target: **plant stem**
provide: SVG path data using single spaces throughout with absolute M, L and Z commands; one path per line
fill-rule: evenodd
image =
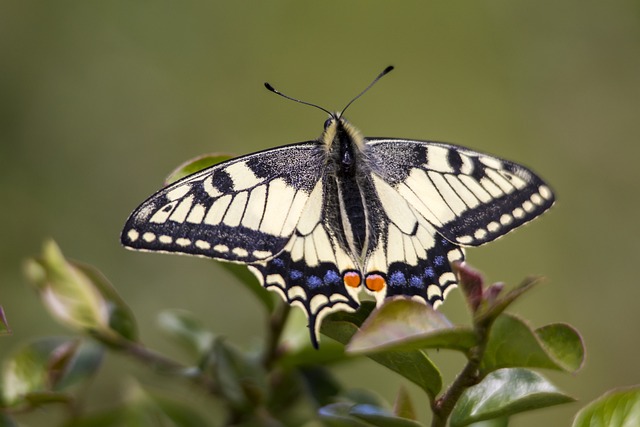
M 490 325 L 491 322 L 476 323 L 474 326 L 477 338 L 477 344 L 469 350 L 466 365 L 443 395 L 432 403 L 432 407 L 433 417 L 431 427 L 446 427 L 450 415 L 459 399 L 464 391 L 478 382 L 479 378 L 479 368 L 487 345 Z

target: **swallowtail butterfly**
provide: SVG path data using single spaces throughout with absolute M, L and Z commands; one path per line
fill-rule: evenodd
M 518 164 L 458 146 L 435 142 L 392 138 L 365 138 L 343 116 L 344 111 L 335 114 L 315 106 L 330 114 L 319 139 L 253 153 L 218 164 L 184 178 L 162 189 L 143 202 L 129 217 L 121 236 L 123 245 L 132 249 L 193 255 L 246 264 L 265 288 L 279 293 L 289 304 L 300 306 L 307 314 L 312 344 L 317 347 L 319 326 L 324 316 L 336 310 L 355 311 L 359 306 L 359 292 L 363 290 L 374 296 L 378 303 L 389 297 L 406 296 L 437 307 L 458 281 L 449 263 L 464 260 L 464 246 L 480 246 L 499 237 L 540 215 L 553 205 L 554 196 L 548 185 L 530 170 Z M 355 100 L 393 67 L 388 67 Z M 266 84 L 267 88 L 289 99 L 308 104 L 282 94 Z

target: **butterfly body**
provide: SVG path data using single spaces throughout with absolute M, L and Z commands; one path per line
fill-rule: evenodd
M 464 260 L 463 246 L 477 246 L 495 239 L 541 214 L 553 204 L 554 194 L 541 179 L 523 166 L 458 146 L 433 142 L 385 138 L 363 138 L 359 131 L 336 113 L 326 122 L 323 134 L 318 140 L 271 149 L 223 162 L 185 178 L 157 192 L 132 213 L 122 233 L 122 244 L 133 249 L 188 254 L 247 264 L 263 286 L 280 294 L 284 300 L 303 309 L 308 317 L 312 343 L 317 347 L 319 326 L 323 317 L 334 310 L 357 310 L 359 293 L 363 290 L 373 295 L 380 304 L 385 298 L 401 295 L 437 306 L 457 283 L 450 262 Z

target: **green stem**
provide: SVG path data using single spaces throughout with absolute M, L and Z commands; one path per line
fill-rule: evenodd
M 479 379 L 479 368 L 487 346 L 490 326 L 491 322 L 484 322 L 474 324 L 478 344 L 471 348 L 469 351 L 466 365 L 441 397 L 432 402 L 432 407 L 433 417 L 431 427 L 446 427 L 449 418 L 456 404 L 463 393 L 466 389 L 476 384 Z

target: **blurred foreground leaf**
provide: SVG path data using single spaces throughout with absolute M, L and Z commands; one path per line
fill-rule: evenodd
M 640 426 L 640 386 L 633 386 L 635 387 L 610 391 L 581 409 L 576 416 L 572 425 L 574 427 L 631 427 Z
M 478 384 L 467 389 L 462 395 L 451 415 L 450 423 L 452 427 L 462 427 L 480 421 L 509 416 L 517 413 L 573 401 L 574 399 L 561 392 L 545 378 L 538 373 L 525 369 L 517 368 L 515 369 L 500 369 L 489 374 Z
M 319 413 L 322 420 L 329 426 L 344 427 L 419 427 L 422 425 L 415 421 L 397 416 L 383 408 L 374 405 L 366 404 L 354 404 L 343 402 L 328 405 L 320 409 Z
M 158 322 L 161 329 L 191 354 L 197 358 L 202 358 L 211 348 L 214 337 L 212 332 L 205 329 L 200 321 L 194 315 L 187 311 L 174 309 L 175 310 L 166 310 L 160 313 L 158 317 Z
M 458 350 L 466 353 L 475 343 L 475 336 L 473 331 L 469 328 L 452 325 L 445 316 L 428 305 L 405 298 L 398 298 L 385 301 L 382 306 L 373 311 L 347 345 L 347 352 L 353 354 L 370 353 L 391 350 L 416 350 L 424 348 L 442 348 Z
M 165 186 L 177 181 L 185 177 L 209 167 L 235 157 L 231 155 L 216 153 L 212 153 L 199 156 L 189 160 L 180 165 L 169 174 L 165 180 Z
M 578 333 L 568 325 L 562 324 L 551 324 L 535 331 L 520 319 L 512 315 L 502 314 L 497 318 L 493 324 L 481 367 L 481 371 L 485 373 L 504 367 L 517 367 L 542 368 L 574 372 L 580 368 L 584 359 L 584 349 L 582 341 Z
M 55 319 L 73 329 L 88 333 L 98 332 L 108 335 L 115 335 L 130 340 L 137 339 L 137 330 L 133 314 L 108 281 L 100 272 L 91 267 L 66 260 L 56 243 L 50 240 L 44 244 L 42 257 L 27 260 L 25 264 L 25 275 L 35 286 L 43 303 Z
M 68 399 L 57 393 L 76 383 L 90 379 L 97 371 L 102 360 L 103 353 L 101 347 L 91 342 L 83 342 L 73 339 L 54 337 L 49 337 L 37 340 L 25 346 L 12 355 L 5 363 L 2 378 L 3 401 L 8 405 L 20 405 L 29 404 L 36 405 Z
M 424 352 L 417 350 L 409 350 L 407 351 L 389 351 L 368 355 L 369 358 L 401 375 L 420 387 L 433 399 L 438 394 L 442 387 L 442 378 L 440 372 Z M 346 345 L 351 339 L 365 320 L 374 309 L 375 303 L 368 301 L 364 301 L 359 310 L 353 313 L 345 312 L 339 312 L 333 313 L 324 320 L 321 329 L 322 333 Z

